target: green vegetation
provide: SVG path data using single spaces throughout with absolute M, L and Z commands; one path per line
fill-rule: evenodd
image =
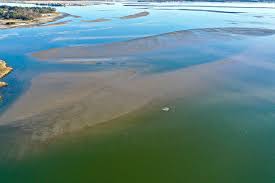
M 9 19 L 28 20 L 32 20 L 35 18 L 42 16 L 42 14 L 53 13 L 57 10 L 55 8 L 47 7 L 20 7 L 4 6 L 0 6 L 0 19 Z

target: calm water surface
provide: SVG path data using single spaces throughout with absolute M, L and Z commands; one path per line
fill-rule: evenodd
M 275 72 L 271 69 L 259 69 L 254 66 L 240 70 L 231 71 L 227 73 L 234 76 L 233 80 L 193 98 L 180 98 L 176 101 L 169 101 L 172 111 L 165 114 L 159 107 L 154 105 L 94 128 L 86 130 L 82 133 L 69 135 L 46 145 L 42 144 L 37 153 L 33 152 L 18 160 L 10 159 L 0 160 L 0 182 L 166 182 L 253 183 L 275 183 L 275 102 L 274 90 L 275 86 Z M 7 30 L 0 30 L 0 58 L 6 61 L 16 70 L 5 79 L 10 85 L 0 92 L 5 98 L 0 107 L 0 112 L 4 112 L 28 89 L 31 79 L 37 75 L 45 72 L 106 70 L 116 67 L 135 67 L 131 65 L 104 65 L 62 64 L 42 62 L 36 60 L 30 56 L 31 52 L 66 46 L 109 43 L 123 41 L 176 31 L 194 29 L 226 27 L 264 28 L 275 29 L 275 4 L 215 4 L 223 7 L 209 7 L 209 3 L 160 3 L 146 3 L 137 6 L 133 3 L 116 3 L 112 5 L 96 5 L 81 7 L 57 7 L 59 11 L 81 16 L 81 18 L 67 17 L 59 21 L 72 20 L 68 24 L 61 26 L 25 28 L 19 28 Z M 271 51 L 274 47 L 275 37 L 271 36 L 262 38 L 248 38 L 244 37 L 182 49 L 169 50 L 136 56 L 133 60 L 142 62 L 150 66 L 149 72 L 167 72 L 194 65 L 220 60 L 241 52 L 252 44 L 261 44 L 266 51 L 255 53 L 257 57 L 267 60 L 271 65 L 275 63 L 275 54 Z M 149 16 L 135 19 L 123 20 L 117 18 L 143 11 L 150 12 Z M 82 20 L 91 20 L 105 17 L 112 20 L 107 22 L 93 23 L 82 22 Z M 204 51 L 210 45 L 213 50 L 220 54 Z M 263 97 L 259 97 L 261 91 L 267 92 Z M 253 96 L 250 91 L 259 91 Z M 269 8 L 260 8 L 256 6 L 265 6 Z M 240 8 L 235 6 L 245 6 Z

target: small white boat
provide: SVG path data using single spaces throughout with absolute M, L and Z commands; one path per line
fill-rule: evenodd
M 163 106 L 162 111 L 167 112 L 171 109 L 168 107 L 164 107 Z

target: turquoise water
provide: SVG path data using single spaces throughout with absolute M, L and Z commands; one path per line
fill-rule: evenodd
M 191 182 L 265 183 L 273 183 L 275 179 L 275 173 L 274 96 L 273 96 L 275 76 L 272 66 L 268 68 L 252 66 L 245 68 L 232 69 L 224 72 L 233 77 L 228 82 L 216 85 L 211 90 L 194 97 L 186 98 L 180 98 L 176 101 L 169 101 L 175 110 L 166 114 L 159 110 L 160 106 L 150 106 L 144 109 L 91 129 L 85 130 L 81 134 L 72 134 L 40 147 L 25 157 L 19 160 L 6 160 L 0 161 L 0 182 Z M 258 45 L 263 50 L 257 50 L 252 57 L 272 64 L 275 62 L 274 43 L 275 37 L 232 36 L 232 39 L 219 39 L 176 49 L 158 50 L 132 56 L 129 63 L 121 64 L 100 64 L 96 65 L 70 64 L 37 61 L 30 54 L 37 51 L 67 46 L 71 46 L 110 43 L 125 41 L 177 31 L 195 29 L 229 27 L 262 28 L 275 29 L 275 9 L 273 4 L 217 4 L 223 7 L 209 7 L 209 3 L 147 3 L 136 6 L 126 3 L 116 3 L 112 5 L 101 4 L 81 7 L 57 7 L 58 11 L 80 16 L 81 18 L 68 17 L 58 21 L 71 20 L 68 24 L 60 26 L 24 28 L 19 28 L 7 30 L 0 30 L 0 59 L 6 60 L 15 70 L 5 80 L 10 86 L 1 90 L 1 95 L 5 96 L 0 108 L 0 112 L 4 112 L 28 89 L 31 79 L 41 73 L 104 70 L 127 67 L 143 70 L 146 65 L 146 72 L 166 72 L 224 59 L 243 52 L 251 45 Z M 149 16 L 134 19 L 122 20 L 117 18 L 142 11 L 149 11 Z M 112 21 L 93 23 L 82 22 L 82 20 L 92 20 L 105 17 Z M 10 128 L 5 127 L 0 128 L 1 136 L 0 145 L 5 139 L 5 134 Z M 200 10 L 213 10 L 221 12 L 209 12 Z M 261 5 L 269 8 L 262 8 L 256 7 Z M 193 11 L 179 10 L 189 8 Z M 7 143 L 5 147 L 13 146 Z M 234 7 L 240 5 L 245 8 Z

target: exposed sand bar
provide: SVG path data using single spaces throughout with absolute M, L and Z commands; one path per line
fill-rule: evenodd
M 121 17 L 119 18 L 122 19 L 131 19 L 138 18 L 146 16 L 148 16 L 150 13 L 146 11 L 145 11 L 138 13 L 134 14 Z
M 105 22 L 110 21 L 110 19 L 100 18 L 99 19 L 89 20 L 82 20 L 82 22 L 96 23 L 97 22 Z
M 126 56 L 148 52 L 159 49 L 175 48 L 179 46 L 202 43 L 204 41 L 215 40 L 219 37 L 222 38 L 226 38 L 231 35 L 256 36 L 267 36 L 275 34 L 275 30 L 267 29 L 245 28 L 240 28 L 232 27 L 230 28 L 218 28 L 198 29 L 178 31 L 155 36 L 151 36 L 143 38 L 134 39 L 129 41 L 98 45 L 68 47 L 51 49 L 35 53 L 32 55 L 35 57 L 42 60 L 62 60 L 67 59 L 100 58 L 112 58 Z
M 66 20 L 68 21 L 63 21 L 49 24 L 44 24 L 40 26 L 47 27 L 51 27 L 58 26 L 62 26 L 67 24 L 71 22 L 71 20 Z

